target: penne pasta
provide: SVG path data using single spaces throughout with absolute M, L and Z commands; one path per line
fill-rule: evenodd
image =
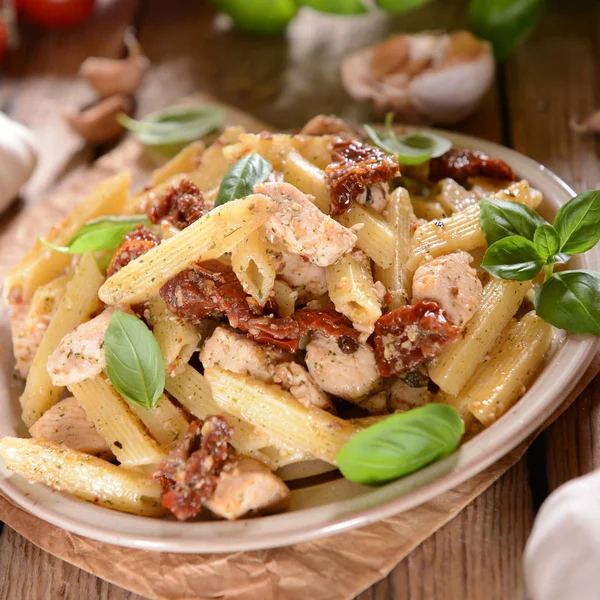
M 110 305 L 139 303 L 147 300 L 157 293 L 164 283 L 195 261 L 216 258 L 232 249 L 267 220 L 272 202 L 267 197 L 257 194 L 242 199 L 229 202 L 208 213 L 175 236 L 166 240 L 140 257 L 128 264 L 107 280 L 99 292 L 100 299 Z
M 448 216 L 446 212 L 440 203 L 432 200 L 417 198 L 412 198 L 411 203 L 413 207 L 415 215 L 418 219 L 423 219 L 427 221 L 438 220 L 445 218 Z
M 298 299 L 298 292 L 290 287 L 285 281 L 279 280 L 275 280 L 273 290 L 274 294 L 274 298 L 278 308 L 278 312 L 279 316 L 284 317 L 290 316 L 294 313 L 296 302 Z
M 63 337 L 89 318 L 93 312 L 99 308 L 98 291 L 104 279 L 97 266 L 92 254 L 88 253 L 82 256 L 71 280 L 67 283 L 65 291 L 35 353 L 26 382 L 25 389 L 20 398 L 25 424 L 30 427 L 50 408 L 59 400 L 62 388 L 53 385 L 46 367 L 48 357 L 57 347 Z
M 366 334 L 372 333 L 376 322 L 382 314 L 380 302 L 374 284 L 369 260 L 362 252 L 355 252 L 343 256 L 333 265 L 326 268 L 326 274 L 329 296 L 337 311 L 349 318 L 357 330 Z
M 173 442 L 182 438 L 188 427 L 188 422 L 181 409 L 172 402 L 168 397 L 163 394 L 159 398 L 157 403 L 154 408 L 148 409 L 132 404 L 129 407 L 146 427 L 151 434 L 161 446 L 168 446 Z
M 335 460 L 341 448 L 358 430 L 356 426 L 315 407 L 307 408 L 289 393 L 284 391 L 278 386 L 266 384 L 247 376 L 236 374 L 212 367 L 206 369 L 205 376 L 211 387 L 215 401 L 225 410 L 247 421 L 267 433 L 275 447 L 286 453 L 291 448 L 297 449 L 304 454 L 304 458 L 314 457 L 336 465 Z
M 151 179 L 151 185 L 156 186 L 174 176 L 184 173 L 188 173 L 196 169 L 201 162 L 202 156 L 206 149 L 206 145 L 200 140 L 191 143 L 185 147 L 165 164 L 153 173 Z
M 60 246 L 66 245 L 77 231 L 86 223 L 95 218 L 108 215 L 118 215 L 124 212 L 128 200 L 130 183 L 130 175 L 125 173 L 101 182 L 87 198 L 73 209 L 61 223 L 53 227 L 45 237 L 47 241 Z M 38 240 L 30 252 L 4 277 L 4 298 L 7 305 L 28 301 L 36 289 L 61 275 L 71 262 L 72 255 L 55 252 L 47 248 Z
M 293 185 L 304 193 L 313 197 L 315 205 L 325 214 L 329 214 L 330 210 L 330 189 L 324 171 L 305 158 L 298 151 L 294 150 L 286 155 L 282 167 L 285 180 Z
M 337 221 L 348 228 L 357 226 L 355 232 L 358 238 L 357 247 L 364 251 L 378 266 L 385 269 L 391 267 L 394 262 L 395 240 L 394 232 L 388 223 L 376 212 L 359 204 L 354 204 L 348 211 L 337 217 Z
M 200 333 L 197 327 L 188 321 L 179 318 L 169 310 L 160 296 L 156 296 L 150 303 L 150 320 L 152 324 L 153 333 L 161 350 L 167 375 L 171 376 L 180 371 L 188 362 L 198 347 L 200 340 Z
M 147 476 L 112 464 L 106 461 L 53 442 L 5 437 L 0 440 L 0 455 L 8 469 L 32 481 L 45 484 L 57 490 L 66 492 L 84 500 L 92 502 L 104 507 L 138 515 L 153 516 L 165 514 L 160 502 L 160 486 L 158 482 L 150 481 Z
M 520 282 L 503 280 L 492 277 L 484 288 L 482 301 L 477 311 L 467 324 L 463 337 L 457 340 L 445 348 L 429 368 L 429 376 L 442 390 L 452 395 L 458 394 L 485 358 L 502 331 L 514 316 L 530 287 L 530 282 Z
M 265 231 L 261 228 L 250 233 L 247 238 L 235 246 L 231 253 L 231 265 L 245 292 L 254 298 L 260 306 L 264 306 L 268 300 L 272 292 L 276 275 L 276 265 L 274 257 L 275 251 L 266 239 Z
M 166 457 L 166 453 L 146 431 L 144 425 L 131 409 L 129 403 L 124 400 L 102 375 L 95 379 L 86 380 L 80 383 L 71 384 L 69 388 L 85 412 L 88 419 L 93 422 L 98 432 L 105 440 L 114 454 L 121 464 L 132 467 L 143 465 L 156 464 Z
M 543 321 L 533 311 L 525 315 L 519 322 L 514 322 L 508 326 L 492 350 L 488 361 L 480 365 L 459 395 L 451 400 L 453 405 L 460 405 L 460 413 L 467 408 L 477 420 L 485 426 L 489 426 L 513 406 L 539 371 L 551 346 L 553 335 L 551 326 Z

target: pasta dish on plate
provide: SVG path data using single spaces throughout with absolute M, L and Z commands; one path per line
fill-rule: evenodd
M 226 128 L 212 144 L 193 143 L 155 172 L 145 190 L 130 196 L 127 173 L 105 181 L 27 254 L 5 279 L 4 296 L 10 312 L 16 369 L 25 382 L 21 398 L 22 416 L 32 438 L 0 438 L 0 455 L 9 471 L 111 509 L 152 517 L 172 513 L 181 521 L 205 513 L 230 520 L 284 509 L 289 499 L 285 470 L 292 464 L 318 459 L 359 484 L 379 484 L 401 477 L 454 451 L 462 440 L 490 426 L 518 401 L 540 370 L 553 341 L 553 327 L 533 310 L 534 294 L 541 284 L 537 277 L 504 277 L 490 261 L 491 235 L 512 220 L 505 216 L 512 210 L 535 223 L 542 196 L 505 163 L 477 151 L 452 148 L 440 137 L 422 133 L 429 150 L 417 138 L 388 140 L 371 131 L 368 137 L 335 117 L 318 116 L 296 134 L 271 133 L 251 134 L 238 127 Z M 484 217 L 502 209 L 504 217 L 487 226 Z M 402 155 L 401 142 L 411 148 Z

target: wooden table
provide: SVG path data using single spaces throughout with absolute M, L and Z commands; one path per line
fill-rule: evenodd
M 339 61 L 350 50 L 372 43 L 392 31 L 458 27 L 464 24 L 464 2 L 444 0 L 403 18 L 337 18 L 306 11 L 293 24 L 287 38 L 258 39 L 227 31 L 222 20 L 214 21 L 212 10 L 201 0 L 101 1 L 97 17 L 81 29 L 66 34 L 25 30 L 21 49 L 7 61 L 0 79 L 0 109 L 34 129 L 43 145 L 41 165 L 25 192 L 23 202 L 2 218 L 2 228 L 22 205 L 32 205 L 57 182 L 91 162 L 99 151 L 85 148 L 59 117 L 59 111 L 81 108 L 92 100 L 94 94 L 75 76 L 80 62 L 89 55 L 121 56 L 123 29 L 133 23 L 153 66 L 137 98 L 140 115 L 164 106 L 193 91 L 206 91 L 281 128 L 297 127 L 317 112 L 336 113 L 350 119 L 369 120 L 369 110 L 351 101 L 341 87 L 338 74 Z M 548 493 L 563 482 L 593 469 L 599 462 L 600 379 L 595 381 L 569 410 L 534 442 L 526 457 L 452 521 L 414 551 L 387 578 L 359 596 L 359 600 L 407 599 L 448 600 L 525 598 L 521 566 L 522 552 L 537 509 Z M 495 84 L 477 113 L 458 129 L 503 143 L 543 163 L 578 190 L 600 187 L 599 140 L 580 137 L 570 131 L 568 120 L 600 108 L 600 3 L 582 0 L 575 2 L 553 2 L 533 38 L 499 69 Z M 0 597 L 12 600 L 54 599 L 137 600 L 138 596 L 100 580 L 45 553 L 5 526 L 0 536 Z

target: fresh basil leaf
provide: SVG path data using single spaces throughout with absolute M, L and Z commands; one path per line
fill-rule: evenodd
M 532 241 L 537 228 L 546 223 L 542 217 L 534 210 L 521 203 L 496 199 L 484 199 L 479 202 L 480 210 L 480 224 L 488 246 L 504 238 L 517 235 Z
M 464 433 L 464 423 L 456 410 L 445 404 L 431 404 L 400 414 L 394 414 L 383 421 L 365 429 L 354 436 L 343 446 L 336 459 L 337 464 L 344 477 L 359 484 L 372 485 L 379 484 L 402 477 L 420 469 L 452 453 L 457 447 Z
M 165 369 L 163 357 L 159 346 L 154 336 L 145 323 L 133 315 L 121 312 L 115 310 L 105 335 L 104 344 L 106 359 L 106 372 L 113 386 L 130 403 L 149 409 L 155 406 L 164 389 L 165 381 Z
M 549 257 L 546 261 L 546 263 L 550 265 L 557 264 L 562 264 L 566 263 L 570 260 L 571 256 L 568 254 L 559 252 L 559 253 Z
M 546 0 L 471 0 L 469 6 L 469 28 L 476 35 L 490 41 L 493 47 L 496 60 L 505 60 L 519 44 L 526 40 L 535 28 L 546 4 Z
M 226 114 L 223 107 L 212 105 L 195 105 L 171 108 L 150 114 L 143 121 L 136 120 L 124 114 L 118 115 L 117 120 L 122 126 L 135 133 L 139 141 L 144 145 L 167 154 L 173 154 L 186 144 L 203 137 L 222 126 L 225 120 Z
M 66 246 L 57 246 L 41 238 L 37 238 L 43 245 L 57 252 L 72 254 L 81 254 L 87 251 L 96 251 L 109 250 L 118 247 L 122 240 L 124 235 L 140 224 L 149 224 L 148 218 L 144 215 L 137 215 L 129 217 L 103 217 L 91 220 L 79 229 Z
M 283 32 L 289 23 L 295 16 L 299 8 L 296 0 L 212 0 L 216 8 L 228 14 L 237 29 L 251 33 L 263 35 L 271 35 Z
M 554 226 L 560 237 L 561 243 L 560 250 L 568 254 L 576 254 L 584 252 L 595 246 L 600 240 L 600 190 L 594 190 L 577 195 L 559 209 L 554 222 Z
M 552 225 L 546 224 L 542 224 L 535 230 L 533 241 L 538 254 L 545 260 L 556 255 L 559 251 L 560 247 L 560 237 Z
M 242 198 L 253 193 L 254 186 L 262 182 L 269 176 L 273 169 L 271 163 L 256 153 L 250 153 L 232 165 L 222 180 L 219 189 L 214 205 L 216 207 L 236 199 Z
M 452 145 L 451 141 L 438 135 L 425 131 L 404 134 L 399 136 L 395 133 L 392 123 L 393 113 L 388 113 L 385 124 L 385 132 L 381 135 L 369 125 L 364 125 L 364 129 L 372 143 L 387 153 L 396 155 L 399 163 L 403 165 L 419 165 L 431 159 L 443 155 L 451 149 Z
M 542 319 L 556 327 L 572 333 L 600 336 L 600 273 L 587 270 L 576 270 L 554 273 L 537 291 L 534 298 L 535 310 Z
M 544 263 L 532 242 L 520 236 L 512 236 L 497 241 L 488 248 L 484 256 L 481 266 L 494 276 L 507 280 L 522 281 L 533 279 L 540 271 Z
M 399 14 L 419 8 L 431 2 L 433 0 L 375 0 L 376 6 L 389 13 Z
M 361 0 L 297 0 L 299 5 L 305 5 L 319 11 L 333 14 L 354 15 L 365 14 L 367 10 L 363 1 Z

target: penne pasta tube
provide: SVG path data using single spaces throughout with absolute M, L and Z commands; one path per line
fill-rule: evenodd
M 181 439 L 187 430 L 188 426 L 188 422 L 181 409 L 172 402 L 168 397 L 163 394 L 158 400 L 154 408 L 148 409 L 132 404 L 129 407 L 141 421 L 161 446 L 167 446 L 176 440 Z
M 212 367 L 206 369 L 205 376 L 211 387 L 215 401 L 220 405 L 222 409 L 244 419 L 269 435 L 273 445 L 284 452 L 291 448 L 297 449 L 304 454 L 304 458 L 313 457 L 334 464 L 341 447 L 359 430 L 356 426 L 315 407 L 307 408 L 288 392 L 284 392 L 279 386 L 269 385 L 247 376 L 236 374 Z
M 466 404 L 477 420 L 487 427 L 493 423 L 512 407 L 523 394 L 528 386 L 539 371 L 552 344 L 553 334 L 552 327 L 541 319 L 532 310 L 519 321 L 509 325 L 499 344 L 492 350 L 490 359 L 479 367 L 467 385 L 460 394 L 462 402 Z
M 148 435 L 143 424 L 130 408 L 129 403 L 124 400 L 102 375 L 94 379 L 90 379 L 79 383 L 71 384 L 69 388 L 85 412 L 88 419 L 93 422 L 98 432 L 105 440 L 114 454 L 121 464 L 131 467 L 158 463 L 166 457 L 166 452 L 160 448 L 154 439 Z
M 128 201 L 130 182 L 130 175 L 125 173 L 101 182 L 93 192 L 82 202 L 75 207 L 60 224 L 54 226 L 45 237 L 47 241 L 60 246 L 66 245 L 77 231 L 86 223 L 95 218 L 108 215 L 117 215 L 122 214 Z M 58 277 L 72 261 L 72 255 L 54 252 L 37 241 L 32 249 L 4 278 L 4 300 L 9 305 L 18 302 L 27 302 L 38 287 Z
M 295 307 L 298 296 L 298 292 L 290 287 L 285 281 L 275 279 L 273 288 L 275 301 L 278 307 L 278 314 L 282 317 L 287 317 L 292 315 L 295 311 Z
M 348 228 L 357 226 L 355 232 L 358 238 L 357 247 L 364 251 L 377 265 L 385 269 L 390 267 L 394 264 L 395 236 L 393 230 L 381 216 L 372 210 L 355 203 L 349 210 L 336 218 L 338 222 Z
M 330 210 L 330 189 L 324 171 L 305 158 L 297 151 L 293 150 L 286 155 L 282 168 L 284 175 L 284 179 L 304 193 L 313 197 L 315 205 L 325 214 L 329 214 Z
M 374 285 L 369 259 L 361 252 L 355 252 L 343 256 L 334 264 L 326 268 L 326 276 L 329 296 L 337 311 L 349 318 L 357 330 L 363 333 L 369 334 L 373 332 L 375 323 L 382 315 L 381 306 Z
M 249 454 L 253 452 L 272 445 L 269 436 L 252 425 L 223 409 L 213 398 L 210 385 L 206 378 L 192 367 L 187 364 L 182 372 L 166 380 L 166 389 L 179 403 L 185 407 L 197 418 L 204 419 L 210 415 L 224 414 L 235 431 L 231 443 L 240 453 Z
M 216 258 L 231 250 L 267 220 L 272 201 L 264 195 L 256 194 L 245 198 L 229 202 L 208 213 L 175 236 L 164 241 L 158 246 L 129 263 L 106 281 L 99 291 L 99 298 L 108 305 L 140 303 L 147 300 L 157 293 L 164 283 L 195 261 Z
M 62 388 L 53 385 L 46 367 L 48 357 L 58 346 L 63 337 L 89 318 L 99 306 L 97 295 L 104 278 L 100 272 L 91 253 L 85 253 L 81 258 L 73 276 L 67 284 L 66 289 L 35 353 L 26 382 L 25 389 L 20 398 L 25 424 L 30 427 L 50 408 L 59 400 Z
M 184 365 L 188 363 L 193 354 L 196 350 L 200 341 L 200 332 L 195 325 L 178 317 L 169 310 L 160 296 L 156 296 L 150 303 L 150 320 L 152 324 L 153 333 L 161 350 L 167 375 L 171 376 L 182 369 Z
M 530 287 L 530 282 L 520 282 L 503 280 L 492 277 L 483 290 L 483 297 L 479 308 L 467 324 L 463 337 L 453 342 L 444 349 L 429 368 L 429 376 L 442 390 L 452 395 L 458 394 L 485 358 L 502 331 L 514 316 Z
M 161 167 L 154 171 L 151 178 L 151 185 L 155 186 L 176 175 L 190 172 L 196 169 L 201 163 L 202 156 L 206 149 L 204 142 L 197 140 L 188 145 Z
M 411 203 L 413 207 L 415 215 L 417 219 L 423 219 L 427 221 L 439 220 L 447 217 L 448 216 L 442 205 L 438 202 L 432 200 L 416 198 L 411 198 Z
M 160 483 L 148 480 L 147 476 L 112 464 L 99 458 L 77 451 L 56 443 L 36 440 L 5 437 L 0 440 L 0 454 L 7 468 L 33 482 L 41 483 L 104 507 L 133 514 L 149 516 L 161 515 L 165 512 L 160 503 Z
M 263 228 L 251 232 L 246 239 L 239 243 L 231 252 L 231 265 L 245 292 L 254 298 L 260 306 L 264 306 L 268 300 L 273 288 L 276 275 L 276 265 L 274 257 L 275 252 L 267 240 Z

